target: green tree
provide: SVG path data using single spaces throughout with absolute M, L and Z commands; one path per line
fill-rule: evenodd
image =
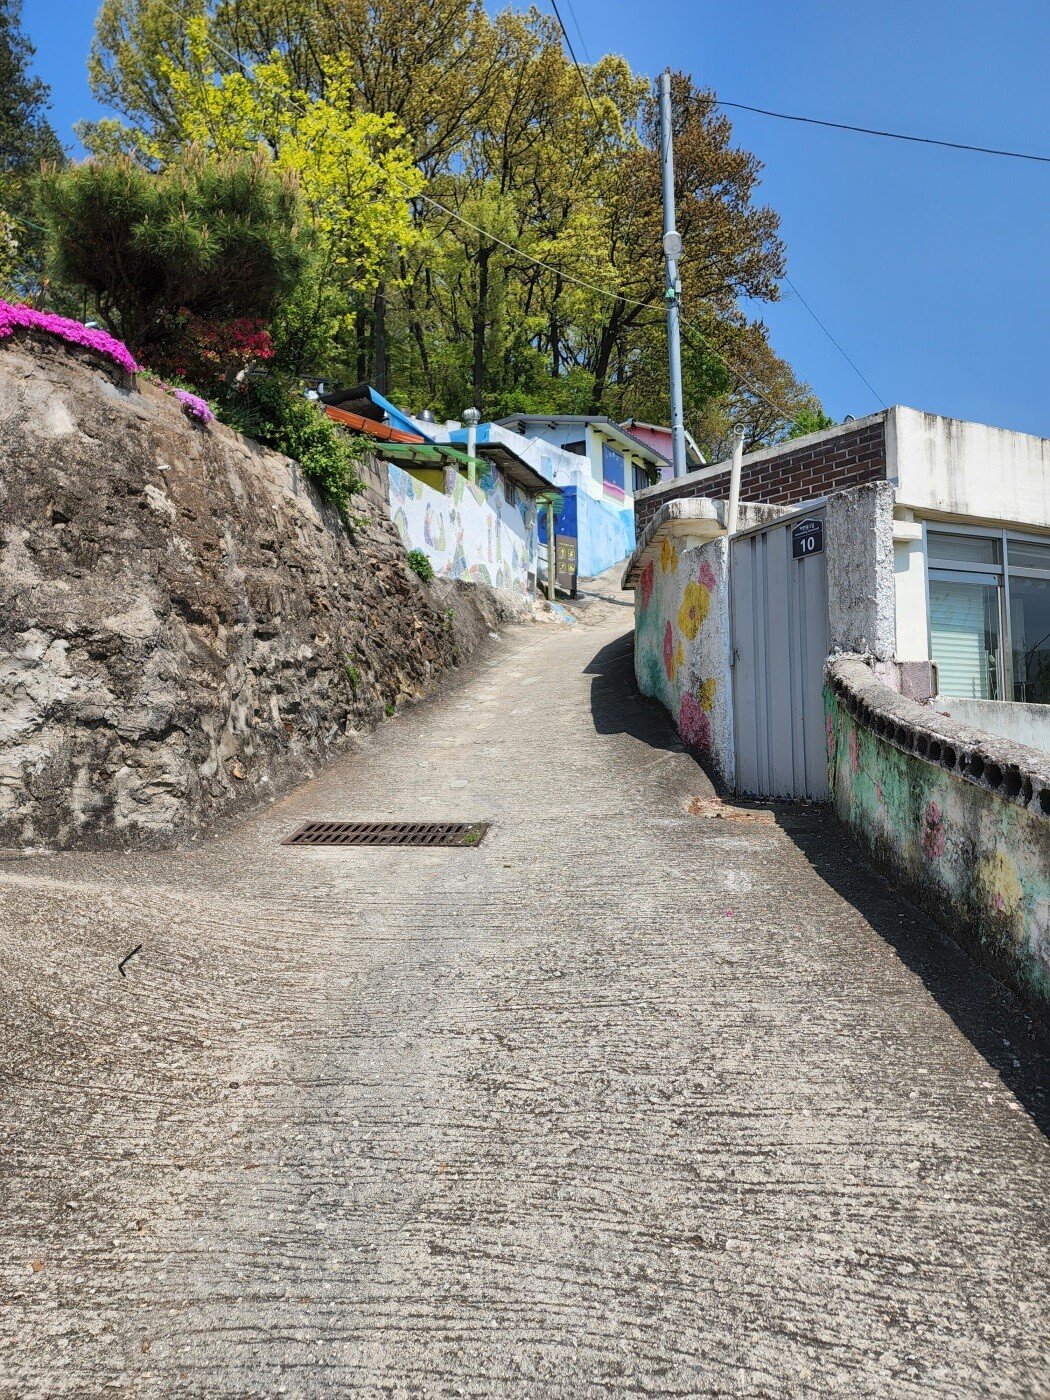
M 800 408 L 787 434 L 788 439 L 792 439 L 825 430 L 837 426 L 835 420 L 825 413 L 819 404 Z
M 35 50 L 21 29 L 21 0 L 0 0 L 0 289 L 19 294 L 31 294 L 39 283 L 42 264 L 42 235 L 33 225 L 33 179 L 42 161 L 61 162 L 64 158 L 60 141 L 45 116 L 49 103 L 49 88 L 30 72 Z
M 536 9 L 487 12 L 480 0 L 318 0 L 306 8 L 292 0 L 103 0 L 92 58 L 95 93 L 123 113 L 129 125 L 105 140 L 139 148 L 178 137 L 183 74 L 194 70 L 192 15 L 208 17 L 214 88 L 229 90 L 234 73 L 263 87 L 277 61 L 296 92 L 339 109 L 344 123 L 362 115 L 395 120 L 427 188 L 409 202 L 411 234 L 397 228 L 365 274 L 349 267 L 343 280 L 321 279 L 317 295 L 340 304 L 342 368 L 441 416 L 458 412 L 470 401 L 486 410 L 599 411 L 654 419 L 667 417 L 658 122 L 653 92 L 623 59 L 608 54 L 586 70 L 589 99 L 550 19 Z M 742 315 L 741 303 L 776 299 L 784 258 L 776 213 L 759 201 L 760 162 L 734 143 L 731 123 L 685 73 L 677 73 L 673 89 L 678 216 L 685 247 L 682 268 L 685 313 L 693 325 L 684 367 L 688 419 L 696 427 L 743 420 L 756 443 L 782 435 L 811 394 L 772 351 L 763 325 Z M 611 298 L 579 284 L 581 280 L 612 291 Z
M 217 158 L 195 148 L 154 174 L 126 155 L 51 170 L 41 183 L 41 206 L 49 230 L 52 259 L 58 278 L 87 290 L 107 327 L 147 364 L 176 330 L 172 317 L 183 311 L 212 321 L 244 317 L 268 319 L 300 281 L 308 253 L 299 225 L 296 182 L 275 172 L 265 153 Z

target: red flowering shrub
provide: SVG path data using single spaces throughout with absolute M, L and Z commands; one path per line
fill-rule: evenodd
M 239 373 L 274 358 L 274 346 L 267 324 L 258 318 L 242 317 L 225 322 L 206 319 L 183 309 L 170 321 L 170 334 L 146 355 L 151 368 L 204 388 L 234 380 Z

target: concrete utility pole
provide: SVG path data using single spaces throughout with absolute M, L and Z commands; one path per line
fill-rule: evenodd
M 548 499 L 546 507 L 547 517 L 547 547 L 548 551 L 547 568 L 547 594 L 549 601 L 555 602 L 555 573 L 556 557 L 555 534 L 555 509 L 553 499 Z
M 676 229 L 670 70 L 665 70 L 659 77 L 659 89 L 663 209 L 663 247 L 666 271 L 666 289 L 672 437 L 673 445 L 673 470 L 675 478 L 685 476 L 687 469 L 682 389 L 680 327 L 680 285 L 677 266 L 682 250 L 682 240 Z
M 468 479 L 472 485 L 476 483 L 476 470 L 475 461 L 477 426 L 480 419 L 480 413 L 474 406 L 464 410 L 463 418 L 467 428 Z

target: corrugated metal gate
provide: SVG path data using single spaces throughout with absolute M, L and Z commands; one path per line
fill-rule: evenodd
M 736 785 L 739 793 L 767 797 L 823 799 L 828 794 L 822 672 L 830 648 L 827 591 L 827 557 L 823 550 L 824 510 L 819 508 L 788 516 L 773 524 L 735 536 L 731 542 L 730 587 L 734 663 L 733 678 Z M 803 554 L 793 559 L 792 537 Z M 818 543 L 819 552 L 806 552 Z

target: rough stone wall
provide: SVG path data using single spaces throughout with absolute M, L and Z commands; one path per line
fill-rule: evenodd
M 949 932 L 1045 1018 L 1050 1018 L 1050 760 L 1048 756 L 967 728 L 889 690 L 857 656 L 831 659 L 826 672 L 825 700 L 830 785 L 836 813 L 898 885 L 931 912 Z
M 95 359 L 43 338 L 0 345 L 0 847 L 167 843 L 234 809 L 252 805 L 320 766 L 352 736 L 433 687 L 507 613 L 486 590 L 449 584 L 424 586 L 406 566 L 404 550 L 386 514 L 362 497 L 350 529 L 319 500 L 294 463 L 218 425 L 193 426 L 173 399 L 155 388 L 129 389 Z
M 643 567 L 635 591 L 635 672 L 641 693 L 661 701 L 674 718 L 684 743 L 710 760 L 721 783 L 730 788 L 734 780 L 734 764 L 727 572 L 729 538 L 722 536 L 703 544 L 690 546 L 688 540 L 664 539 Z

